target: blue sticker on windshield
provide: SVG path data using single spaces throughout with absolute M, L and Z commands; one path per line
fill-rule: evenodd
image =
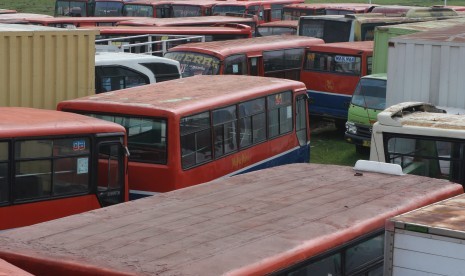
M 86 146 L 86 144 L 84 140 L 79 140 L 77 141 L 73 141 L 73 149 L 74 151 L 78 151 L 85 150 Z

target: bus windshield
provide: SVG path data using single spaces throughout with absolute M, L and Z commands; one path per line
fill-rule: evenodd
M 327 53 L 309 52 L 308 51 L 304 69 L 310 71 L 317 71 L 357 75 L 361 75 L 361 58 L 357 56 L 353 56 Z
M 283 9 L 282 20 L 297 20 L 301 17 L 299 16 L 316 15 L 322 15 L 326 14 L 326 12 L 324 8 L 318 9 L 300 9 L 290 8 L 284 7 Z
M 122 125 L 126 130 L 128 138 L 128 147 L 130 154 L 129 159 L 130 161 L 139 162 L 159 164 L 166 164 L 167 160 L 167 126 L 166 128 L 167 123 L 166 119 L 159 119 L 122 116 L 95 114 L 84 114 L 86 115 Z
M 306 36 L 319 38 L 323 39 L 326 43 L 341 42 L 345 42 L 350 40 L 352 22 L 335 21 L 321 20 L 309 20 L 301 19 L 299 30 L 301 36 Z
M 245 12 L 245 8 L 244 6 L 240 6 L 232 5 L 228 6 L 224 5 L 225 6 L 214 6 L 213 9 L 213 15 L 226 15 L 226 13 L 231 13 L 244 14 Z
M 384 110 L 386 103 L 386 80 L 373 79 L 367 78 L 364 79 L 362 78 L 356 88 L 353 95 L 351 103 L 355 105 L 371 109 L 380 110 Z
M 96 2 L 95 5 L 95 16 L 120 16 L 122 15 L 123 3 L 119 2 L 107 2 L 103 1 L 101 2 Z
M 279 35 L 288 34 L 295 35 L 296 33 L 296 29 L 291 27 L 285 27 L 259 26 L 257 29 L 257 36 L 262 36 Z
M 180 5 L 173 5 L 172 8 L 172 17 L 189 17 L 202 16 L 201 9 L 201 7 L 200 6 Z
M 83 16 L 83 17 L 87 16 L 86 2 L 78 1 L 80 2 L 70 1 L 57 1 L 56 3 L 55 12 L 55 16 Z
M 181 69 L 182 77 L 187 77 L 197 75 L 218 75 L 220 67 L 220 60 L 216 57 L 205 54 L 189 52 L 184 52 L 181 51 L 177 52 L 170 52 L 166 53 L 164 57 L 179 61 Z
M 142 17 L 154 17 L 154 10 L 152 6 L 150 5 L 141 5 L 125 4 L 122 11 L 123 16 Z

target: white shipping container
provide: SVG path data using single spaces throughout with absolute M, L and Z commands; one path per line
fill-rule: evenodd
M 408 101 L 416 101 L 427 102 L 437 106 L 461 108 L 465 108 L 465 25 L 461 24 L 456 26 L 391 38 L 389 43 L 388 57 L 386 107 Z

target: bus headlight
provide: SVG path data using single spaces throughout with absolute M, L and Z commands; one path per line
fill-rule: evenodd
M 345 123 L 347 133 L 352 134 L 356 134 L 357 132 L 357 128 L 353 122 L 346 122 L 346 125 Z

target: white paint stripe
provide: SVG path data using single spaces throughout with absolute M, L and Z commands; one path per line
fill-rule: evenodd
M 307 92 L 315 93 L 320 94 L 324 94 L 334 96 L 338 96 L 351 98 L 353 96 L 351 95 L 343 94 L 328 92 L 321 91 L 307 90 Z
M 129 190 L 129 192 L 133 194 L 148 195 L 148 196 L 158 194 L 157 192 L 142 191 L 140 190 Z

